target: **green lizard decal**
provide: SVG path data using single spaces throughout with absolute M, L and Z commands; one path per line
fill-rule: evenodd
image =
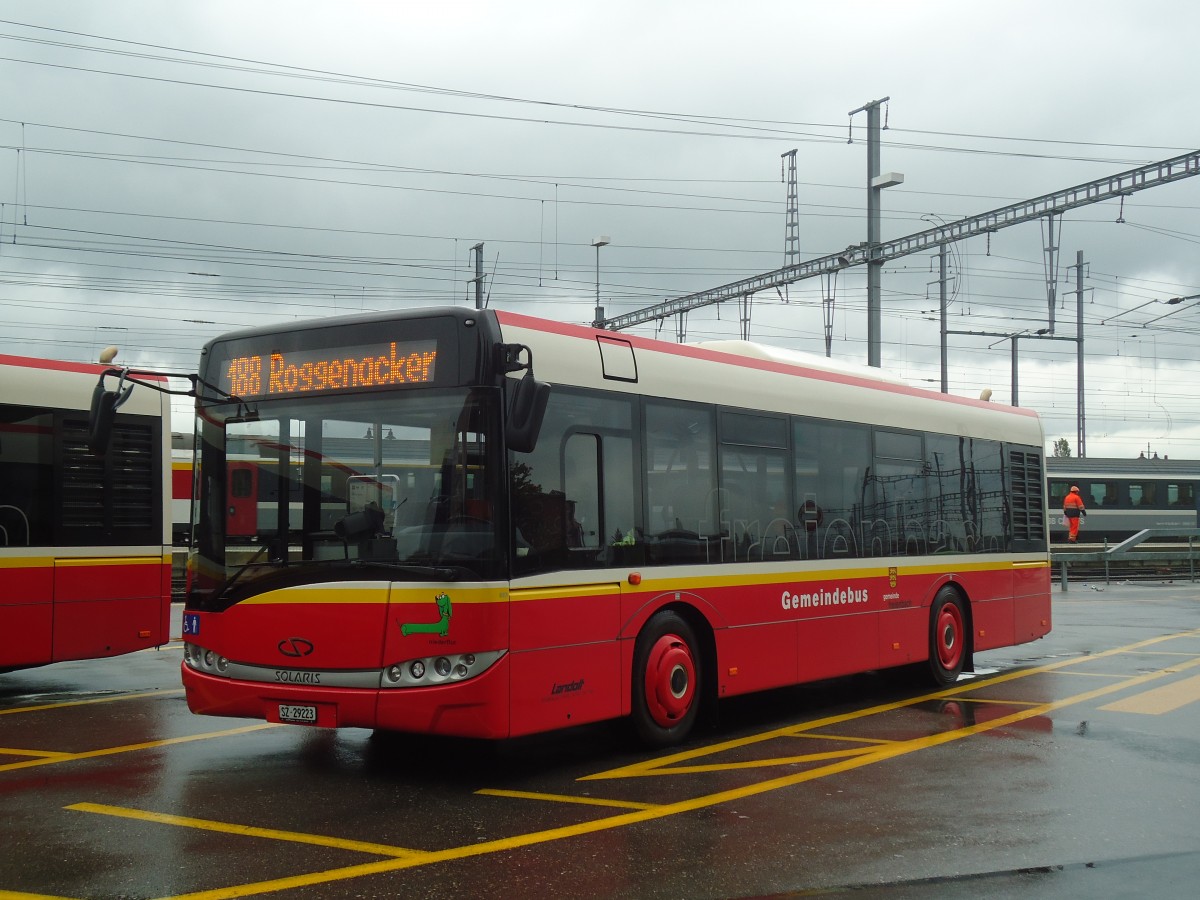
M 440 617 L 439 621 L 432 623 L 407 623 L 400 626 L 402 635 L 407 636 L 413 634 L 435 634 L 445 637 L 448 633 L 450 620 L 452 613 L 451 599 L 445 592 L 438 594 L 435 599 Z

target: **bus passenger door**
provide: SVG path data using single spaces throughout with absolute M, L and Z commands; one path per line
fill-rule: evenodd
M 622 595 L 627 577 L 642 551 L 635 529 L 637 480 L 631 428 L 632 406 L 625 398 L 597 398 L 556 391 L 551 398 L 536 449 L 518 457 L 521 479 L 513 484 L 516 577 L 510 591 L 510 626 L 511 728 L 513 736 L 618 717 L 627 691 L 621 664 Z

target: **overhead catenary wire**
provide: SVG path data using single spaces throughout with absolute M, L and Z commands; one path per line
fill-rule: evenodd
M 177 231 L 168 223 L 198 221 L 204 217 L 181 216 L 155 219 L 163 226 L 153 234 L 142 228 L 112 227 L 110 223 L 98 219 L 94 228 L 70 232 L 52 229 L 56 220 L 44 222 L 38 213 L 38 226 L 50 225 L 51 229 L 36 233 L 22 228 L 16 247 L 6 246 L 5 252 L 16 249 L 17 255 L 4 257 L 6 271 L 11 265 L 37 265 L 27 255 L 37 239 L 45 246 L 37 255 L 71 261 L 73 267 L 82 261 L 82 272 L 96 272 L 95 265 L 114 265 L 123 260 L 136 267 L 137 261 L 162 260 L 163 284 L 129 284 L 125 288 L 93 282 L 78 282 L 73 286 L 81 290 L 104 289 L 111 295 L 123 291 L 145 291 L 148 296 L 160 291 L 162 296 L 181 295 L 199 298 L 202 306 L 220 309 L 226 304 L 250 303 L 254 292 L 279 294 L 257 309 L 288 310 L 286 281 L 296 283 L 296 293 L 309 297 L 313 312 L 321 310 L 321 293 L 344 293 L 356 289 L 368 303 L 387 303 L 389 299 L 420 296 L 423 283 L 433 286 L 453 283 L 456 274 L 445 264 L 452 254 L 441 255 L 431 248 L 428 253 L 381 251 L 370 243 L 396 233 L 349 227 L 342 228 L 326 214 L 309 224 L 293 221 L 286 223 L 240 223 L 237 228 L 245 230 L 224 232 L 210 222 L 202 240 L 173 242 L 172 237 L 186 238 L 182 231 Z M 540 213 L 552 192 L 557 200 L 558 182 L 542 196 L 537 195 L 547 184 L 533 177 L 503 173 L 459 173 L 362 164 L 351 161 L 306 164 L 305 159 L 294 158 L 287 163 L 279 156 L 237 160 L 237 154 L 260 152 L 239 148 L 218 159 L 204 159 L 202 154 L 156 157 L 150 154 L 118 153 L 112 151 L 134 149 L 127 147 L 114 148 L 91 145 L 84 147 L 51 147 L 52 152 L 74 153 L 73 160 L 93 159 L 106 166 L 142 167 L 144 162 L 177 163 L 167 168 L 183 173 L 192 162 L 197 164 L 198 177 L 216 184 L 219 177 L 237 178 L 247 185 L 263 184 L 266 170 L 302 177 L 290 183 L 327 187 L 332 190 L 357 189 L 356 180 L 365 182 L 382 181 L 403 174 L 418 180 L 417 187 L 445 188 L 421 179 L 501 177 L 530 186 L 512 191 L 513 197 L 496 190 L 489 199 L 504 203 L 538 202 Z M 729 212 L 719 206 L 735 203 L 748 207 L 761 203 L 760 217 L 765 219 L 776 214 L 779 205 L 754 197 L 752 189 L 728 189 L 732 184 L 753 185 L 755 180 L 714 179 L 711 183 L 723 184 L 724 189 L 693 191 L 671 191 L 670 186 L 686 183 L 687 179 L 614 179 L 596 174 L 576 176 L 579 184 L 563 184 L 563 212 L 570 206 L 581 208 L 585 205 L 572 200 L 594 199 L 579 192 L 595 190 L 605 180 L 614 192 L 604 199 L 621 198 L 605 205 L 616 208 L 668 211 L 677 206 L 677 212 L 694 217 L 701 205 L 709 207 L 714 218 Z M 691 289 L 687 279 L 711 279 L 724 271 L 735 271 L 740 259 L 753 261 L 761 251 L 753 248 L 714 247 L 709 252 L 719 251 L 728 260 L 729 270 L 685 258 L 700 248 L 682 247 L 677 265 L 640 266 L 631 261 L 611 268 L 614 278 L 613 304 L 633 304 L 648 296 L 662 299 L 660 295 L 679 286 L 681 293 Z M 571 286 L 587 287 L 587 280 L 572 270 L 571 261 L 563 261 L 564 283 L 551 292 L 538 287 L 536 280 L 541 274 L 541 265 L 533 263 L 521 252 L 537 242 L 540 253 L 543 243 L 539 227 L 538 241 L 524 240 L 513 234 L 487 236 L 489 240 L 504 244 L 504 266 L 496 268 L 495 298 L 516 298 L 525 303 L 557 304 L 571 298 Z M 961 268 L 978 278 L 974 315 L 981 321 L 1018 323 L 1027 320 L 1033 304 L 1022 288 L 1038 281 L 1022 275 L 1016 266 L 1009 275 L 996 272 L 980 273 L 969 259 Z M 205 290 L 170 284 L 187 277 L 168 268 L 172 263 L 184 267 L 193 259 L 197 268 L 206 263 L 221 267 L 226 284 Z M 518 103 L 536 106 L 536 100 L 479 94 L 455 96 L 452 92 L 441 93 L 434 85 L 415 86 L 423 92 L 472 103 Z M 820 208 L 811 208 L 812 219 L 841 217 L 850 222 L 863 216 L 856 206 L 827 204 Z M 312 72 L 307 83 L 336 85 L 355 91 L 380 89 L 367 78 L 358 83 L 355 76 L 345 76 L 345 81 L 326 80 L 324 74 Z M 899 307 L 886 313 L 901 318 L 914 315 L 919 299 L 899 289 L 886 295 Z M 625 204 L 623 197 L 657 197 L 719 200 L 720 204 L 649 203 Z M 231 66 L 219 70 L 231 77 L 253 79 L 264 77 L 264 73 L 250 71 L 255 65 L 273 66 L 253 60 L 242 60 L 241 69 Z M 595 107 L 589 110 L 571 109 L 572 114 L 595 116 L 594 124 L 603 124 L 601 117 L 615 111 L 646 116 L 654 111 Z M 995 136 L 981 136 L 994 145 L 982 149 L 1005 150 L 1001 143 L 1030 141 L 1030 147 L 1050 147 L 1041 139 Z M 943 137 L 975 142 L 980 136 L 948 132 L 934 134 L 938 140 L 919 145 L 923 152 L 948 143 Z M 745 119 L 737 122 L 784 129 L 799 126 L 821 130 L 821 126 L 810 123 L 787 123 Z M 1122 152 L 1143 150 L 1141 146 L 1061 142 L 1061 146 L 1105 148 Z M 353 168 L 362 165 L 358 171 L 372 172 L 372 178 L 324 178 L 342 167 Z M 121 57 L 141 65 L 167 64 L 163 60 L 149 58 L 151 54 Z M 1154 296 L 1154 287 L 1144 284 L 1136 290 L 1127 289 L 1124 296 Z M 558 249 L 573 245 L 558 241 L 558 206 L 556 202 L 555 231 L 556 269 Z M 924 134 L 920 129 L 905 130 L 892 125 L 891 136 Z M 1056 155 L 1050 151 L 1045 158 L 1075 159 L 1086 156 L 1078 152 Z M 889 210 L 888 221 L 903 223 L 905 212 Z M 457 236 L 433 234 L 412 239 L 455 240 Z M 299 283 L 306 279 L 326 282 L 326 286 L 313 286 L 303 290 Z M 716 131 L 719 117 L 711 117 L 700 128 Z M 217 170 L 225 166 L 243 171 L 207 174 L 200 169 Z M 634 189 L 635 181 L 644 186 L 648 180 L 660 182 L 650 190 Z M 179 90 L 189 90 L 202 84 L 203 79 L 191 84 L 181 80 Z M 650 248 L 651 242 L 628 241 L 626 247 Z M 233 267 L 241 273 L 242 285 L 236 285 L 231 277 Z M 853 295 L 847 299 L 845 309 L 860 309 Z M 4 278 L 8 284 L 29 286 L 18 277 Z M 266 238 L 260 228 L 289 229 L 272 232 L 276 237 Z M 848 352 L 853 352 L 854 335 L 845 335 Z M 1162 223 L 1150 222 L 1140 229 L 1148 233 Z M 703 319 L 696 317 L 692 331 L 699 334 Z M 838 190 L 861 190 L 861 186 L 837 185 Z M 459 196 L 480 196 L 480 191 L 459 191 Z M 363 238 L 362 246 L 351 245 L 353 234 Z M 30 204 L 26 193 L 23 210 L 41 209 Z M 324 247 L 314 247 L 306 238 L 317 238 Z M 945 192 L 943 196 L 959 198 L 972 196 Z M 177 48 L 160 48 L 169 53 L 185 53 Z M 83 40 L 105 39 L 80 33 Z M 946 152 L 959 152 L 970 148 L 952 147 Z M 316 173 L 318 177 L 308 182 L 303 176 Z M 1161 237 L 1166 237 L 1172 229 L 1163 227 Z M 210 313 L 196 312 L 201 318 L 212 318 Z M 1094 286 L 1101 287 L 1104 279 L 1097 277 Z M 902 142 L 885 146 L 896 148 L 906 146 Z M 338 284 L 338 278 L 357 283 Z M 59 282 L 64 289 L 72 288 L 67 282 Z M 40 148 L 47 144 L 43 141 L 33 141 Z M 804 334 L 804 329 L 795 329 L 792 334 Z M 657 241 L 657 245 L 669 245 L 671 241 Z M 43 283 L 48 294 L 51 288 L 48 281 Z M 397 237 L 411 238 L 412 231 Z M 980 309 L 987 303 L 987 317 Z M 938 192 L 912 192 L 927 195 Z M 1142 210 L 1151 205 L 1138 204 Z M 369 183 L 362 186 L 373 191 Z M 64 52 L 75 48 L 61 47 Z

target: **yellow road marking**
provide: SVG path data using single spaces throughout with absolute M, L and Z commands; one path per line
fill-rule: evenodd
M 273 723 L 263 723 L 233 729 L 192 735 L 73 753 L 68 753 L 53 757 L 27 760 L 0 765 L 0 772 L 4 772 L 44 765 L 99 757 L 162 747 L 208 739 L 243 734 L 271 728 L 284 727 Z
M 876 752 L 873 747 L 863 747 L 794 756 L 728 763 L 720 763 L 686 766 L 674 766 L 669 769 L 649 771 L 640 774 L 647 776 L 681 775 L 798 765 L 803 763 L 824 761 L 864 755 Z M 788 735 L 788 737 L 798 737 L 801 735 Z M 887 744 L 899 743 L 890 740 Z
M 788 735 L 790 737 L 803 739 L 826 740 L 857 743 L 863 743 L 877 745 L 894 743 L 894 740 L 867 737 L 820 734 L 801 732 Z
M 1173 711 L 1200 699 L 1200 676 L 1194 676 L 1185 680 L 1153 689 L 1100 707 L 1103 710 L 1143 714 L 1157 715 Z
M 824 766 L 736 788 L 577 824 L 438 851 L 409 851 L 407 856 L 314 873 L 175 896 L 169 900 L 221 900 L 340 881 L 435 863 L 481 856 L 637 824 L 736 801 L 863 767 L 1010 725 L 1200 666 L 1199 656 L 1173 668 L 1145 673 L 1073 696 L 1030 706 L 988 721 L 908 741 L 892 742 Z M 1200 636 L 1199 630 L 1162 636 L 1082 657 L 1062 660 L 1039 667 L 1006 673 L 980 682 L 966 682 L 932 694 L 861 710 L 691 751 L 685 751 L 645 764 L 593 775 L 579 780 L 614 777 L 619 773 L 639 774 L 674 761 L 698 757 L 783 736 L 797 736 L 820 726 L 847 721 L 932 700 L 944 699 L 1031 675 L 1050 672 L 1106 656 L 1136 652 L 1142 648 L 1175 639 Z M 225 735 L 239 734 L 276 726 L 265 724 L 227 731 L 75 754 L 69 758 L 86 758 Z M 50 760 L 36 760 L 0 767 L 0 771 L 40 764 Z M 397 855 L 404 848 L 390 848 Z
M 417 866 L 487 855 L 628 826 L 736 801 L 851 770 L 1024 721 L 1075 704 L 1085 702 L 1158 679 L 1182 669 L 1200 665 L 1200 657 L 1176 668 L 1133 676 L 1123 682 L 1105 685 L 1081 694 L 1020 709 L 987 722 L 908 741 L 895 742 L 834 763 L 742 787 L 577 824 L 428 853 L 419 859 L 394 859 L 297 876 L 175 896 L 172 900 L 223 900 L 398 871 Z M 874 711 L 892 709 L 929 699 L 937 699 L 1045 671 L 1051 671 L 1089 659 L 1120 653 L 1198 632 L 1187 632 L 1180 635 L 1167 635 L 1086 657 L 1064 660 L 1035 669 L 1009 673 L 982 683 L 972 682 L 905 703 L 885 704 L 860 713 L 863 717 Z M 674 754 L 670 759 L 708 755 L 714 748 Z M 753 739 L 724 742 L 721 747 L 743 746 L 757 742 Z M 821 722 L 846 721 L 849 715 L 829 717 Z M 778 736 L 798 729 L 788 728 L 769 733 Z M 808 723 L 809 731 L 817 723 Z
M 83 700 L 69 701 L 31 706 L 0 709 L 0 715 L 5 715 L 48 710 L 144 698 L 178 695 L 183 694 L 183 689 L 173 689 L 169 690 L 159 690 L 108 696 Z
M 288 831 L 227 823 L 195 818 L 149 812 L 128 808 L 84 802 L 65 806 L 67 810 L 78 811 L 244 836 L 299 843 L 385 856 L 407 858 L 420 858 L 427 854 L 423 851 L 366 842 Z
M 651 809 L 656 805 L 637 802 L 588 797 L 497 789 L 481 789 L 475 792 L 480 795 L 525 799 L 542 800 L 554 802 L 600 806 L 604 807 L 638 809 Z
M 1018 710 L 1008 715 L 960 729 L 884 746 L 858 756 L 827 765 L 741 787 L 572 825 L 431 852 L 418 859 L 396 859 L 327 870 L 321 872 L 174 896 L 171 900 L 223 900 L 399 871 L 417 866 L 482 856 L 638 824 L 741 800 L 881 762 L 1006 726 L 1068 706 L 1089 701 L 1135 685 L 1165 677 L 1170 671 L 1158 671 L 1131 677 L 1126 683 L 1103 686 L 1081 694 Z M 1200 657 L 1187 666 L 1200 665 Z
M 1061 670 L 1052 674 L 1081 677 L 1097 677 L 1115 679 L 1120 679 L 1128 677 L 1124 674 L 1097 672 L 1072 671 Z
M 65 752 L 35 750 L 12 748 L 0 748 L 0 755 L 32 757 L 59 758 L 66 758 L 72 755 Z
M 960 697 L 955 701 L 985 705 L 1014 706 L 1033 706 L 1040 705 L 1040 701 L 1025 701 L 998 699 Z
M 0 900 L 70 900 L 70 898 L 66 898 L 55 895 L 49 895 L 0 890 Z
M 581 781 L 665 774 L 662 770 L 691 760 L 772 740 L 897 710 L 933 700 L 947 699 L 1034 675 L 1055 671 L 1099 659 L 1134 652 L 1166 641 L 1200 635 L 1200 629 L 1150 638 L 1128 645 L 1094 653 L 1084 657 L 1067 658 L 1042 666 L 1008 672 L 980 681 L 965 681 L 938 692 L 878 705 L 864 710 L 853 711 L 677 753 L 582 777 Z M 1102 692 L 1111 692 L 1140 682 L 1135 680 L 1114 683 L 1098 690 Z M 989 727 L 1006 722 L 1009 717 L 1001 717 L 985 724 Z M 1195 659 L 1186 666 L 1200 664 L 1200 659 Z M 1152 677 L 1164 677 L 1168 669 Z M 1028 708 L 1042 709 L 1045 705 Z

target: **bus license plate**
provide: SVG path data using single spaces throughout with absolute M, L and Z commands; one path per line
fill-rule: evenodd
M 288 705 L 280 704 L 278 708 L 279 718 L 282 722 L 289 722 L 305 724 L 315 724 L 317 720 L 317 707 L 310 705 Z

